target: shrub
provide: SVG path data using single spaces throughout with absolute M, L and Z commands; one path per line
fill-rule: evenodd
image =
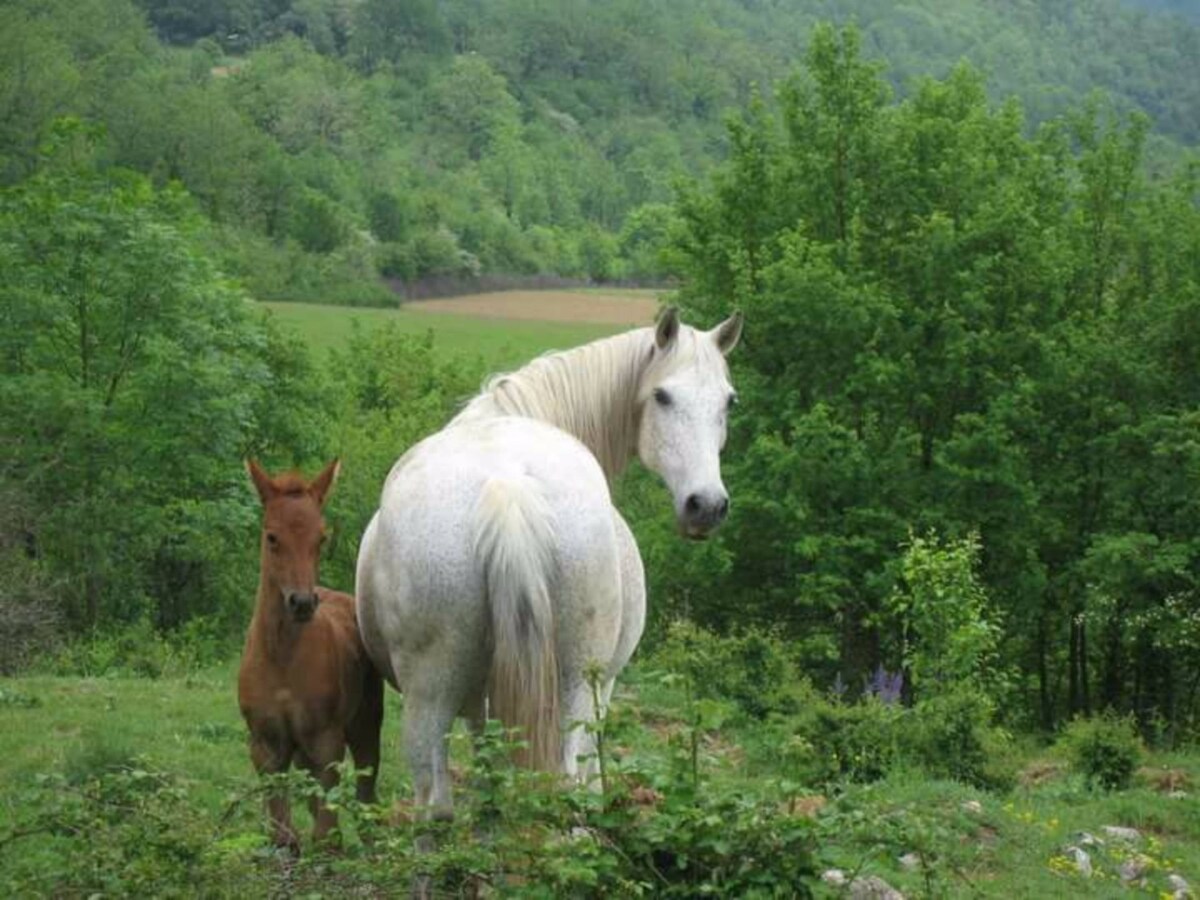
M 733 636 L 721 637 L 690 622 L 679 620 L 668 626 L 668 635 L 655 658 L 667 668 L 688 678 L 698 696 L 733 701 L 740 709 L 753 718 L 762 719 L 773 713 L 794 713 L 800 708 L 799 698 L 805 691 L 805 683 L 801 678 L 783 640 L 772 633 L 758 629 L 750 629 Z
M 956 780 L 983 788 L 1000 789 L 1010 788 L 1015 779 L 1015 768 L 1005 751 L 1009 742 L 1006 734 L 991 724 L 994 710 L 988 698 L 977 690 L 963 689 L 922 701 L 911 711 L 915 727 L 906 730 L 913 760 L 931 775 Z
M 1128 787 L 1144 753 L 1142 742 L 1131 719 L 1107 714 L 1097 717 L 1076 719 L 1068 726 L 1058 744 L 1064 750 L 1074 770 L 1084 776 L 1090 786 L 1098 786 L 1106 790 L 1120 790 Z
M 796 732 L 811 748 L 811 762 L 807 770 L 796 773 L 808 780 L 823 783 L 841 780 L 860 783 L 876 781 L 886 776 L 898 760 L 903 725 L 908 712 L 897 704 L 888 704 L 869 696 L 854 704 L 844 704 L 822 701 L 813 706 L 796 723 Z

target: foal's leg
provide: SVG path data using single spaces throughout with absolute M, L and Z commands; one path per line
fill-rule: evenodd
M 272 740 L 260 734 L 253 734 L 250 744 L 251 760 L 259 775 L 271 775 L 285 772 L 291 763 L 295 748 L 287 738 Z M 276 846 L 285 847 L 294 853 L 299 851 L 299 840 L 291 824 L 290 805 L 286 790 L 274 789 L 266 796 L 265 807 L 272 831 L 272 841 Z
M 344 733 L 340 727 L 329 727 L 305 740 L 303 751 L 303 762 L 322 789 L 323 794 L 310 798 L 310 808 L 314 821 L 314 840 L 318 842 L 324 839 L 332 828 L 336 826 L 336 816 L 325 804 L 323 795 L 337 784 L 339 778 L 336 766 L 344 757 L 346 745 Z
M 370 773 L 357 775 L 356 795 L 359 802 L 370 803 L 375 802 L 375 788 L 379 773 L 381 729 L 384 703 L 382 679 L 371 671 L 364 678 L 363 693 L 359 708 L 354 717 L 347 725 L 347 741 L 356 769 L 370 769 Z

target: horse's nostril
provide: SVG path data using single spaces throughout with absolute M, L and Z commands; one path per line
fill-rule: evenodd
M 696 494 L 690 494 L 685 501 L 685 511 L 691 514 L 695 514 L 700 510 L 701 504 L 700 497 Z
M 718 520 L 724 519 L 728 512 L 729 506 L 729 501 L 727 497 L 721 499 L 717 507 L 716 513 Z

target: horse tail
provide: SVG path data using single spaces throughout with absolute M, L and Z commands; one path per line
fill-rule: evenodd
M 559 770 L 560 765 L 558 661 L 555 646 L 555 619 L 548 581 L 553 566 L 553 536 L 550 511 L 534 480 L 527 477 L 491 478 L 483 486 L 478 509 L 476 541 L 477 558 L 482 561 L 492 628 L 493 648 L 488 685 L 489 714 L 511 728 L 517 728 L 528 746 L 517 754 L 518 762 L 536 769 Z

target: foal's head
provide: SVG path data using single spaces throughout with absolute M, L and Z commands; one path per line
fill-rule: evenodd
M 320 551 L 326 535 L 322 507 L 338 474 L 339 462 L 335 459 L 310 483 L 294 473 L 271 478 L 254 460 L 248 460 L 246 466 L 263 505 L 264 511 L 261 544 L 262 573 L 269 595 L 263 600 L 284 603 L 284 611 L 297 622 L 307 622 L 314 615 L 318 603 L 317 586 Z
M 641 410 L 638 433 L 638 454 L 644 464 L 662 477 L 673 496 L 677 521 L 683 534 L 696 540 L 707 536 L 724 520 L 730 503 L 720 475 L 720 454 L 725 442 L 728 413 L 736 399 L 724 358 L 738 342 L 742 327 L 741 313 L 736 313 L 709 332 L 699 331 L 681 323 L 677 311 L 672 307 L 662 315 L 655 330 L 653 356 L 639 387 Z

